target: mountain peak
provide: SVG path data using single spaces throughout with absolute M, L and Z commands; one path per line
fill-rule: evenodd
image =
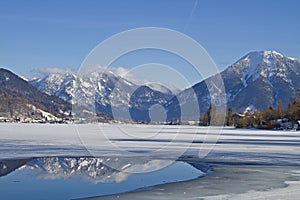
M 246 71 L 244 70 L 251 71 L 257 71 L 261 70 L 261 67 L 265 66 L 275 68 L 279 65 L 276 64 L 289 60 L 296 60 L 296 59 L 283 56 L 282 54 L 274 50 L 264 50 L 260 51 L 253 51 L 249 53 L 243 57 L 234 64 L 233 65 L 235 70 L 240 71 Z
M 280 58 L 284 58 L 284 56 L 280 53 L 274 50 L 262 50 L 260 51 L 253 51 L 249 53 L 245 56 L 240 59 L 240 60 L 247 59 L 258 60 L 262 62 L 265 60 L 263 59 L 269 59 Z
M 273 56 L 277 56 L 284 57 L 282 54 L 274 50 L 265 50 L 263 51 L 262 51 L 264 55 L 264 57 Z
M 264 109 L 269 105 L 276 106 L 278 101 L 281 100 L 285 106 L 289 103 L 291 97 L 295 97 L 300 86 L 297 80 L 299 79 L 300 61 L 296 58 L 287 57 L 276 51 L 272 50 L 264 50 L 262 51 L 254 51 L 247 54 L 225 70 L 222 75 L 227 88 L 231 88 L 228 91 L 228 101 L 235 102 L 231 104 L 234 108 L 239 109 L 246 105 L 253 105 L 257 108 Z
M 288 72 L 294 69 L 290 69 L 293 64 L 297 59 L 283 56 L 282 54 L 274 50 L 264 50 L 262 51 L 254 51 L 249 53 L 243 57 L 231 66 L 229 70 L 233 71 L 240 76 L 245 88 L 248 84 L 248 83 L 256 81 L 259 77 L 263 77 L 270 81 L 271 78 L 278 77 L 282 77 L 284 81 L 289 82 L 289 81 L 286 77 Z

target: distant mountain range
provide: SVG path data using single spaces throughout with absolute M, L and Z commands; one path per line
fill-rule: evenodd
M 163 86 L 157 84 L 141 85 L 137 85 L 109 71 L 96 70 L 86 75 L 78 75 L 72 72 L 50 74 L 38 79 L 31 80 L 30 83 L 41 91 L 49 95 L 54 95 L 76 106 L 73 107 L 81 106 L 80 111 L 74 114 L 80 115 L 82 110 L 87 111 L 85 112 L 113 118 L 124 119 L 132 119 L 135 121 L 150 121 L 148 110 L 152 105 L 159 104 L 164 105 L 174 96 L 170 90 Z
M 166 116 L 167 120 L 175 120 L 181 117 L 182 108 L 188 105 L 193 105 L 192 101 L 198 100 L 197 104 L 201 113 L 207 112 L 214 94 L 209 94 L 208 85 L 216 90 L 220 89 L 216 85 L 212 84 L 216 76 L 220 76 L 223 81 L 225 89 L 225 100 L 228 108 L 230 107 L 237 112 L 244 111 L 248 106 L 259 110 L 263 110 L 271 106 L 276 107 L 280 101 L 284 107 L 288 105 L 293 97 L 295 98 L 300 89 L 300 62 L 298 59 L 286 57 L 275 51 L 255 51 L 248 54 L 226 69 L 218 75 L 213 76 L 194 85 L 176 94 L 174 94 L 164 86 L 155 84 L 138 85 L 109 71 L 94 71 L 84 76 L 79 76 L 75 73 L 71 72 L 46 74 L 44 77 L 32 80 L 29 83 L 8 71 L 3 69 L 0 70 L 0 100 L 4 96 L 22 98 L 50 112 L 60 113 L 64 113 L 70 110 L 71 105 L 81 105 L 85 107 L 86 111 L 98 115 L 121 119 L 132 119 L 135 121 L 150 121 L 149 110 L 153 105 L 160 104 L 166 111 Z M 199 114 L 194 107 L 190 107 L 188 111 L 188 115 L 187 119 L 199 119 Z

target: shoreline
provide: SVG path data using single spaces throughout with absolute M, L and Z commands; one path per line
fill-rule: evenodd
M 101 126 L 101 133 L 98 125 L 80 125 L 76 126 L 64 125 L 55 126 L 47 125 L 40 126 L 32 125 L 25 125 L 1 124 L 1 158 L 10 158 L 47 157 L 52 156 L 85 157 L 93 153 L 93 157 L 100 157 L 104 155 L 108 157 L 125 157 L 135 159 L 143 158 L 176 160 L 188 162 L 210 163 L 214 167 L 214 172 L 205 177 L 192 181 L 160 185 L 147 190 L 132 192 L 124 194 L 104 197 L 98 197 L 92 199 L 157 199 L 209 199 L 231 198 L 250 199 L 249 195 L 266 196 L 274 195 L 272 199 L 277 198 L 276 193 L 280 198 L 281 192 L 300 196 L 300 192 L 291 187 L 299 187 L 297 182 L 290 181 L 299 181 L 300 151 L 300 132 L 278 131 L 268 131 L 225 128 L 220 129 L 211 127 L 208 134 L 206 128 L 183 126 L 179 127 L 173 126 L 153 126 L 143 126 L 143 129 L 125 125 L 120 125 L 124 130 L 128 130 L 133 134 L 143 134 L 143 137 L 151 136 L 155 133 L 159 132 L 154 139 L 147 140 L 141 139 L 134 139 L 117 131 L 121 127 L 109 126 Z
M 168 183 L 140 189 L 126 193 L 102 196 L 86 198 L 82 199 L 91 200 L 102 200 L 125 199 L 155 199 L 160 200 L 183 199 L 254 199 L 277 199 L 281 196 L 285 199 L 296 199 L 300 194 L 299 188 L 300 186 L 300 173 L 299 166 L 287 166 L 253 165 L 241 165 L 237 164 L 233 165 L 229 164 L 211 164 L 213 170 L 205 176 L 193 180 L 173 183 Z M 285 194 L 290 196 L 282 196 Z

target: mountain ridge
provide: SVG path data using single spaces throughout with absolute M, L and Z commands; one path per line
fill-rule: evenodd
M 88 105 L 89 109 L 95 109 L 97 115 L 106 115 L 113 118 L 150 122 L 149 112 L 152 106 L 159 104 L 166 110 L 168 121 L 179 120 L 198 120 L 201 113 L 207 113 L 212 102 L 219 102 L 220 106 L 226 104 L 227 108 L 231 108 L 236 112 L 241 112 L 250 107 L 260 110 L 263 110 L 269 107 L 275 107 L 280 103 L 285 107 L 290 103 L 291 99 L 296 97 L 300 87 L 300 61 L 296 58 L 287 57 L 273 50 L 265 50 L 261 51 L 252 51 L 239 59 L 221 72 L 197 83 L 191 87 L 184 90 L 178 93 L 174 94 L 165 86 L 155 85 L 155 87 L 161 88 L 161 92 L 150 87 L 152 85 L 137 85 L 130 81 L 109 71 L 94 71 L 84 76 L 78 76 L 73 72 L 69 71 L 65 73 L 51 73 L 41 78 L 29 81 L 33 86 L 50 97 L 55 96 L 74 105 L 77 104 Z M 211 91 L 220 91 L 220 85 L 213 84 L 219 78 L 223 79 L 225 94 L 215 94 Z M 226 97 L 220 101 L 216 101 L 211 99 L 219 96 Z M 188 115 L 183 117 L 182 108 L 186 109 L 185 114 Z M 195 106 L 199 106 L 199 110 L 195 109 Z M 22 79 L 23 83 L 27 81 Z M 27 91 L 24 87 L 23 91 Z
M 73 72 L 68 71 L 67 73 L 55 73 L 49 74 L 44 77 L 30 81 L 30 83 L 36 87 L 41 91 L 51 95 L 55 95 L 74 105 L 76 104 L 84 106 L 88 113 L 105 116 L 116 119 L 140 121 L 150 121 L 148 110 L 151 106 L 158 103 L 162 105 L 167 102 L 170 98 L 174 96 L 171 91 L 164 87 L 156 84 L 152 87 L 148 84 L 142 85 L 138 85 L 108 70 L 103 70 L 101 67 L 89 73 L 76 74 Z M 81 108 L 77 109 L 77 106 L 73 106 L 73 111 L 75 115 L 81 113 Z M 154 87 L 159 87 L 160 91 L 151 88 Z M 166 93 L 161 92 L 165 89 Z
M 59 115 L 63 115 L 71 110 L 71 105 L 56 96 L 50 96 L 40 91 L 36 88 L 27 82 L 27 81 L 6 69 L 0 68 L 0 91 L 1 111 L 2 115 L 9 116 L 12 118 L 17 115 L 19 116 L 23 116 L 26 114 L 28 118 L 31 114 L 30 113 L 37 111 L 41 114 L 45 114 L 45 111 L 57 116 Z M 27 113 L 21 113 L 25 111 Z
M 199 105 L 199 112 L 190 108 L 190 116 L 185 116 L 190 120 L 199 120 L 199 113 L 207 113 L 212 101 L 211 97 L 216 96 L 217 95 L 210 92 L 220 89 L 217 87 L 213 83 L 220 82 L 220 77 L 224 85 L 225 94 L 218 94 L 219 99 L 223 101 L 223 96 L 226 95 L 226 102 L 220 102 L 219 106 L 225 105 L 229 108 L 233 109 L 234 112 L 243 112 L 246 108 L 251 107 L 262 111 L 270 106 L 274 108 L 281 102 L 283 107 L 287 107 L 293 97 L 295 98 L 300 89 L 300 84 L 299 80 L 300 74 L 300 61 L 295 58 L 286 57 L 275 51 L 266 50 L 262 51 L 254 51 L 250 52 L 241 58 L 218 74 L 212 76 L 195 84 L 191 87 L 180 92 L 176 97 L 184 102 L 188 99 L 190 100 L 187 104 L 195 104 Z M 174 118 L 178 118 L 175 113 L 180 113 L 180 106 L 171 100 L 168 104 L 168 111 L 173 113 Z M 192 97 L 195 94 L 197 98 Z
M 222 78 L 226 81 L 228 76 L 233 77 L 232 73 L 235 73 L 235 77 L 241 78 L 236 82 L 235 86 L 225 87 L 228 92 L 226 92 L 229 96 L 234 98 L 228 100 L 229 105 L 231 104 L 234 109 L 240 111 L 246 107 L 250 106 L 250 102 L 245 101 L 247 97 L 252 97 L 259 96 L 266 99 L 265 101 L 254 101 L 255 107 L 260 110 L 266 109 L 268 106 L 276 107 L 279 101 L 282 101 L 283 106 L 287 106 L 290 102 L 291 98 L 296 97 L 300 87 L 299 81 L 300 73 L 300 61 L 295 58 L 286 57 L 275 51 L 265 50 L 267 51 L 257 51 L 251 52 L 237 61 L 222 72 Z M 232 87 L 241 92 L 233 93 Z M 243 106 L 238 102 L 242 102 L 249 105 Z M 251 91 L 256 93 L 251 95 Z

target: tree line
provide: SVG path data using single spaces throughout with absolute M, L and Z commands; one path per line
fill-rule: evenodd
M 234 113 L 230 107 L 227 111 L 226 117 L 223 125 L 229 126 L 233 126 L 239 128 L 246 127 L 250 127 L 264 129 L 271 129 L 282 128 L 282 125 L 285 124 L 290 128 L 294 129 L 296 124 L 298 124 L 298 120 L 300 120 L 300 92 L 297 98 L 293 99 L 287 107 L 283 108 L 281 100 L 279 101 L 276 108 L 270 107 L 262 111 L 257 110 L 253 111 L 250 110 L 243 113 Z M 218 116 L 216 112 L 216 108 L 214 105 L 210 105 L 208 111 L 200 116 L 199 125 L 205 126 L 214 125 L 211 120 L 216 116 Z

